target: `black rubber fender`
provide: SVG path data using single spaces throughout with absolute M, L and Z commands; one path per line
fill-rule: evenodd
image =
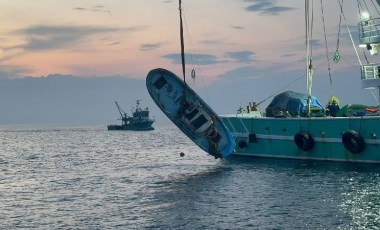
M 245 149 L 247 146 L 247 142 L 244 140 L 242 140 L 238 142 L 238 147 L 241 149 Z
M 300 131 L 294 135 L 294 141 L 298 148 L 301 150 L 306 152 L 309 151 L 314 148 L 315 143 L 314 139 L 310 133 L 304 131 Z
M 249 133 L 249 143 L 256 143 L 257 141 L 257 137 L 255 133 L 251 133 L 250 135 Z
M 350 152 L 356 154 L 361 153 L 365 148 L 365 142 L 363 138 L 357 131 L 353 130 L 349 130 L 345 132 L 344 132 L 342 136 L 342 142 L 345 148 Z

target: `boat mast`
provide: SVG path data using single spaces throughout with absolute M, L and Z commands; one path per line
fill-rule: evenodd
M 179 0 L 179 5 L 180 27 L 180 32 L 181 50 L 181 59 L 182 63 L 183 79 L 186 86 L 185 68 L 185 62 L 184 45 L 183 29 L 182 14 L 182 2 L 183 1 Z
M 305 0 L 305 18 L 306 38 L 306 62 L 307 90 L 308 98 L 307 100 L 308 110 L 307 114 L 310 118 L 311 102 L 312 80 L 313 71 L 312 58 L 312 46 L 311 46 L 313 23 L 313 6 L 310 7 L 310 0 Z M 310 13 L 310 8 L 311 10 L 311 16 Z

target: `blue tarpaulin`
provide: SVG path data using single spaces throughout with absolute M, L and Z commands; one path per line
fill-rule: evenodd
M 266 116 L 269 117 L 307 117 L 308 111 L 308 106 L 307 102 L 308 98 L 308 95 L 291 91 L 287 91 L 282 93 L 275 96 L 272 101 L 266 109 Z M 311 110 L 310 112 L 310 116 L 324 116 L 325 112 L 324 108 L 314 96 L 311 96 L 310 106 Z

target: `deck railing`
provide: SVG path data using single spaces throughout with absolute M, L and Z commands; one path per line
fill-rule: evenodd
M 361 78 L 362 80 L 375 79 L 379 79 L 380 77 L 380 64 L 371 64 L 369 65 L 362 65 L 361 68 Z
M 373 19 L 366 20 L 359 23 L 359 36 L 360 40 L 363 44 L 367 44 L 380 43 L 380 18 L 371 18 Z

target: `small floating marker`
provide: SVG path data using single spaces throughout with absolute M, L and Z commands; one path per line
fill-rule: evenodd
M 180 157 L 184 157 L 185 155 L 184 151 L 183 153 L 182 151 L 180 154 Z

